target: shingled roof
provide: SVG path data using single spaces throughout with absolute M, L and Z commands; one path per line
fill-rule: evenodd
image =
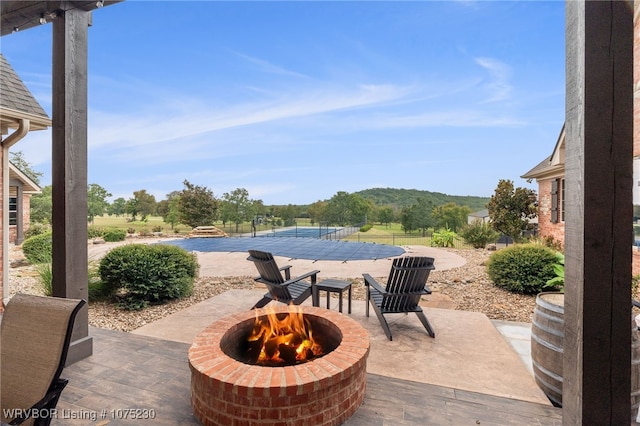
M 547 179 L 554 176 L 562 175 L 564 174 L 565 160 L 565 156 L 564 152 L 565 148 L 565 127 L 563 125 L 552 154 L 539 163 L 535 167 L 524 174 L 521 177 L 530 181 L 534 179 Z
M 8 128 L 16 128 L 20 119 L 30 119 L 31 130 L 41 130 L 51 126 L 51 120 L 43 108 L 36 100 L 27 88 L 3 55 L 0 52 L 0 120 L 2 128 L 2 132 L 5 134 Z

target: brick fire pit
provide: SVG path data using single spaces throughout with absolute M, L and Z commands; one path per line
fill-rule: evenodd
M 191 372 L 191 399 L 195 416 L 204 425 L 338 425 L 353 415 L 363 402 L 366 384 L 366 361 L 369 351 L 369 337 L 367 331 L 354 320 L 337 312 L 315 307 L 303 306 L 304 317 L 314 321 L 314 333 L 328 333 L 339 338 L 339 345 L 329 353 L 305 363 L 290 366 L 276 367 L 253 365 L 237 360 L 234 351 L 238 341 L 254 323 L 257 311 L 246 311 L 226 317 L 212 324 L 199 334 L 190 348 L 188 356 Z M 283 305 L 276 307 L 276 312 L 287 312 L 288 306 Z

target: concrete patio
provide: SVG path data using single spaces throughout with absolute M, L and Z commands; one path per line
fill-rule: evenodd
M 484 314 L 441 308 L 441 300 L 434 297 L 426 299 L 424 309 L 436 332 L 436 338 L 429 337 L 416 316 L 400 314 L 388 317 L 394 341 L 387 340 L 375 315 L 365 317 L 365 302 L 354 300 L 350 316 L 368 331 L 371 345 L 367 366 L 367 389 L 364 404 L 346 424 L 352 425 L 533 424 L 562 424 L 562 410 L 552 406 L 534 381 L 528 352 L 529 324 L 491 321 Z M 64 375 L 71 380 L 57 407 L 68 417 L 53 422 L 60 425 L 113 424 L 145 424 L 151 420 L 123 418 L 129 409 L 141 409 L 154 414 L 153 424 L 197 424 L 190 407 L 190 374 L 187 357 L 188 348 L 197 334 L 218 319 L 240 310 L 248 310 L 264 294 L 263 290 L 231 290 L 128 333 L 92 328 L 89 333 L 94 337 L 94 355 L 65 369 Z M 316 262 L 281 258 L 278 263 L 294 264 L 295 270 L 320 269 L 323 276 L 344 277 L 356 276 L 364 270 L 383 277 L 389 269 L 390 260 L 347 262 Z M 240 275 L 253 273 L 245 253 L 198 253 L 202 275 Z M 461 261 L 457 256 L 431 248 L 408 248 L 408 254 L 434 255 L 438 269 L 460 266 Z M 331 308 L 337 311 L 338 303 L 334 297 Z M 327 302 L 321 297 L 321 307 Z

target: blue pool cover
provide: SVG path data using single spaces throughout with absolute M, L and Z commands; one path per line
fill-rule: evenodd
M 192 238 L 180 240 L 172 240 L 164 243 L 180 246 L 188 251 L 211 252 L 246 252 L 251 249 L 260 250 L 270 252 L 274 255 L 294 259 L 346 261 L 355 260 L 373 260 L 398 256 L 403 254 L 404 250 L 400 247 L 382 244 L 308 238 L 283 237 L 279 238 L 267 238 L 234 237 L 230 238 Z

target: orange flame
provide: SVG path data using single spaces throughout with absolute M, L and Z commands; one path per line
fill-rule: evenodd
M 249 351 L 254 353 L 253 357 L 256 364 L 270 366 L 291 365 L 308 361 L 315 357 L 323 355 L 322 347 L 313 338 L 310 322 L 305 319 L 301 307 L 290 304 L 287 313 L 277 314 L 273 308 L 267 307 L 267 315 L 260 316 L 256 310 L 256 320 L 252 331 L 248 338 Z

